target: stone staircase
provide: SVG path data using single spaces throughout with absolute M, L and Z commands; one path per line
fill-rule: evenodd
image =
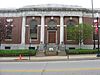
M 45 50 L 38 50 L 36 54 L 37 57 L 41 57 L 45 56 L 44 51 Z
M 47 50 L 52 50 L 53 48 L 53 51 L 57 51 L 58 49 L 58 45 L 54 44 L 48 44 L 47 46 Z
M 44 50 L 44 44 L 40 44 L 38 49 L 36 53 L 36 56 L 41 56 L 39 57 L 45 56 L 44 52 L 45 48 Z
M 53 44 L 47 44 L 46 46 L 45 55 L 50 56 L 58 55 L 58 45 L 51 43 Z
M 55 55 L 62 56 L 66 56 L 65 47 L 65 45 L 59 45 L 51 43 L 52 44 L 44 44 L 46 45 L 41 44 L 36 54 L 36 56 L 46 56 L 44 55 L 49 56 L 57 56 Z
M 58 54 L 58 56 L 66 56 L 66 52 L 65 49 L 66 49 L 65 45 L 59 45 Z

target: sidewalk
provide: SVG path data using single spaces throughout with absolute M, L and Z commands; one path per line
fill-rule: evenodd
M 95 60 L 100 58 L 96 57 L 96 54 L 86 54 L 82 55 L 69 55 L 69 57 L 67 56 L 47 56 L 41 57 L 31 56 L 29 61 L 29 57 L 21 57 L 22 60 L 20 60 L 20 57 L 0 57 L 0 62 L 5 61 L 14 61 L 12 62 L 16 61 L 14 62 L 19 61 L 27 61 L 25 62 L 30 61 L 34 61 L 32 62 L 37 61 L 61 61 L 74 60 Z

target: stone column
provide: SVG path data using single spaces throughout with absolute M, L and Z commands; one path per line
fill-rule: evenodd
M 60 44 L 64 43 L 64 25 L 63 16 L 60 16 Z
M 40 37 L 40 43 L 39 48 L 40 52 L 42 50 L 44 50 L 44 16 L 41 16 L 41 29 L 40 34 L 41 32 Z
M 27 17 L 23 16 L 22 21 L 22 26 L 21 39 L 21 48 L 24 49 L 25 47 L 25 33 L 26 25 L 25 27 L 26 23 L 26 18 Z
M 40 41 L 43 45 L 44 43 L 44 16 L 41 16 L 41 32 Z

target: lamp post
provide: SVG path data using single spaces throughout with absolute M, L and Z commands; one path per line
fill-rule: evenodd
M 30 46 L 29 46 L 29 60 L 30 60 L 30 50 L 31 50 L 31 38 L 30 38 Z M 30 36 L 31 37 L 31 36 Z
M 98 19 L 99 15 L 97 12 L 96 17 L 97 23 L 96 28 L 96 30 L 95 28 L 98 38 L 98 50 L 97 57 L 100 57 L 99 46 L 99 17 Z

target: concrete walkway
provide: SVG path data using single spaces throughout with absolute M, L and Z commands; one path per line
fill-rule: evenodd
M 61 61 L 70 60 L 92 60 L 99 59 L 99 57 L 96 57 L 96 54 L 85 54 L 83 55 L 76 55 L 62 56 L 47 56 L 41 57 L 31 56 L 30 58 L 28 57 L 21 57 L 21 60 L 20 59 L 20 57 L 0 57 L 0 61 Z M 29 59 L 30 59 L 31 60 L 29 60 Z

